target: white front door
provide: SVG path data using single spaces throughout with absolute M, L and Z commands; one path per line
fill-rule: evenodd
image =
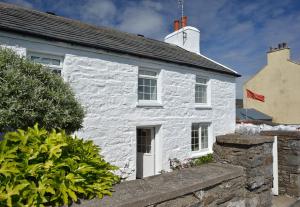
M 137 128 L 137 158 L 136 177 L 139 178 L 143 178 L 149 176 L 151 176 L 155 174 L 155 158 L 154 153 L 155 151 L 154 146 L 155 140 L 154 142 L 155 132 L 155 128 L 149 128 Z

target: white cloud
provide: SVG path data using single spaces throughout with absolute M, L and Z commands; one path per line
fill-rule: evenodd
M 117 26 L 120 30 L 132 33 L 142 34 L 148 37 L 157 38 L 161 38 L 163 34 L 167 32 L 167 27 L 163 15 L 159 12 L 163 9 L 161 3 L 152 1 L 142 1 L 141 3 L 135 4 L 130 3 L 126 5 L 122 13 L 119 14 L 119 23 Z
M 96 0 L 88 0 L 86 3 L 80 6 L 78 11 L 80 15 L 82 20 L 87 22 L 94 23 L 100 25 L 108 25 L 112 23 L 114 18 L 116 18 L 117 10 L 117 9 L 113 2 L 109 0 L 100 0 L 102 1 Z

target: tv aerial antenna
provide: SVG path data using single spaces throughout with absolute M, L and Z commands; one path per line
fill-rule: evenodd
M 180 19 L 181 25 L 182 23 L 182 22 L 184 15 L 184 0 L 178 0 L 178 6 L 181 10 L 181 21 Z M 182 31 L 183 43 L 184 45 L 187 38 L 187 33 L 183 30 Z M 180 26 L 183 27 L 182 25 Z
M 181 19 L 184 15 L 184 0 L 178 0 L 178 6 L 181 10 Z

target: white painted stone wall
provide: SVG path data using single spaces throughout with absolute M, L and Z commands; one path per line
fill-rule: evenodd
M 195 53 L 200 54 L 200 32 L 197 28 L 189 26 L 187 26 L 182 28 L 177 31 L 172 32 L 172 33 L 167 35 L 164 39 L 165 42 L 172 44 L 174 44 L 187 50 Z
M 79 100 L 85 108 L 86 114 L 82 130 L 77 133 L 80 137 L 91 139 L 102 148 L 102 153 L 106 160 L 119 167 L 129 175 L 129 179 L 135 179 L 136 155 L 136 126 L 156 126 L 156 173 L 162 170 L 169 171 L 169 158 L 183 159 L 207 153 L 212 151 L 212 145 L 215 140 L 215 136 L 234 132 L 235 128 L 235 78 L 230 76 L 182 66 L 123 55 L 119 55 L 102 51 L 51 41 L 46 42 L 42 40 L 0 32 L 0 45 L 7 46 L 17 50 L 19 54 L 24 55 L 29 51 L 42 52 L 64 56 L 64 61 L 62 75 L 65 81 L 70 84 Z M 161 107 L 141 107 L 137 105 L 137 84 L 139 67 L 146 67 L 160 70 L 158 85 L 161 99 Z M 211 123 L 211 131 L 210 150 L 205 152 L 195 154 L 191 152 L 191 123 Z M 196 73 L 210 78 L 211 96 L 211 108 L 196 108 L 194 101 L 194 86 Z

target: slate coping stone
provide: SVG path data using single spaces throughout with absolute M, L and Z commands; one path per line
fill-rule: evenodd
M 300 139 L 300 131 L 264 131 L 260 132 L 260 135 L 269 136 L 282 136 L 287 139 Z
M 214 163 L 210 163 L 198 167 L 188 168 L 150 177 L 131 181 L 126 181 L 113 187 L 115 188 L 112 197 L 107 196 L 102 199 L 82 200 L 80 204 L 73 204 L 72 206 L 94 207 L 99 206 L 106 207 L 110 206 L 117 207 L 137 207 L 146 206 L 183 196 L 218 184 L 244 175 L 244 171 L 242 167 L 235 166 L 227 164 Z
M 254 145 L 266 143 L 272 143 L 274 140 L 275 139 L 271 136 L 253 136 L 249 135 L 233 134 L 227 134 L 229 135 L 225 135 L 217 136 L 216 141 L 219 144 L 229 144 L 248 145 Z

